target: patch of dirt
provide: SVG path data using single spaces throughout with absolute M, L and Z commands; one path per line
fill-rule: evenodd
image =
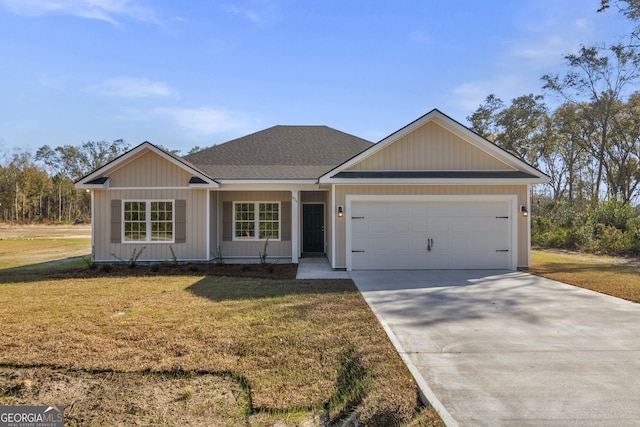
M 185 372 L 95 372 L 44 367 L 0 367 L 0 405 L 12 406 L 21 405 L 64 406 L 64 426 L 105 425 L 161 425 L 204 426 L 271 425 L 283 427 L 292 426 L 314 427 L 324 425 L 318 415 L 311 410 L 277 414 L 255 412 L 251 407 L 250 391 L 229 373 Z
M 201 263 L 179 264 L 175 265 L 167 263 L 145 265 L 139 264 L 132 268 L 125 264 L 96 264 L 94 269 L 86 267 L 72 267 L 68 268 L 58 267 L 43 272 L 47 277 L 56 279 L 77 278 L 110 277 L 151 276 L 184 275 L 203 275 L 256 278 L 277 279 L 285 280 L 295 279 L 297 272 L 297 264 L 229 264 Z
M 234 425 L 245 418 L 250 408 L 250 396 L 240 383 L 229 376 L 206 373 L 175 372 L 161 373 L 139 372 L 92 372 L 55 369 L 47 367 L 29 368 L 18 368 L 0 367 L 0 405 L 49 405 L 64 406 L 65 425 L 149 425 L 153 424 L 168 425 Z
M 640 257 L 627 257 L 603 255 L 591 254 L 582 252 L 566 250 L 567 249 L 545 248 L 535 248 L 534 250 L 538 252 L 545 253 L 569 255 L 577 260 L 587 262 L 600 263 L 631 266 L 636 267 L 640 267 Z

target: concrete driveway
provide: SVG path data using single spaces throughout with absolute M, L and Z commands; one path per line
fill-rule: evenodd
M 351 276 L 412 371 L 423 393 L 441 413 L 448 426 L 640 426 L 640 305 L 521 272 L 487 271 L 354 271 Z

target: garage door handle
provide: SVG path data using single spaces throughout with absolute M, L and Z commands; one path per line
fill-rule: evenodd
M 352 253 L 363 253 L 366 251 L 364 250 L 352 250 Z
M 509 252 L 509 250 L 507 249 L 504 249 L 500 250 L 496 250 L 496 252 Z

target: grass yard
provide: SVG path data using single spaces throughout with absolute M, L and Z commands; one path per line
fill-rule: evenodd
M 0 270 L 25 266 L 36 267 L 44 263 L 78 257 L 89 256 L 91 252 L 90 227 L 86 225 L 70 226 L 13 226 L 0 223 Z
M 640 302 L 640 270 L 638 260 L 561 252 L 557 251 L 543 251 L 537 250 L 532 252 L 530 273 L 599 292 L 636 302 Z
M 98 277 L 64 277 L 61 266 L 31 269 L 27 279 L 19 280 L 20 269 L 0 254 L 0 377 L 0 405 L 35 404 L 64 404 L 66 425 L 249 425 L 312 426 L 340 420 L 355 411 L 365 425 L 443 426 L 435 413 L 419 405 L 418 388 L 372 312 L 350 280 L 323 280 L 303 281 L 211 276 L 202 274 L 130 276 L 102 274 Z M 12 270 L 11 280 L 3 280 L 3 270 Z M 30 242 L 38 247 L 40 238 Z

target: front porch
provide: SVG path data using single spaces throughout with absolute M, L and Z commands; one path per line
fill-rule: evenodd
M 301 256 L 321 256 L 326 258 L 330 244 L 330 226 L 328 211 L 330 204 L 330 191 L 319 191 L 315 185 L 313 190 L 287 189 L 257 189 L 237 191 L 211 190 L 207 210 L 209 219 L 208 248 L 209 260 L 220 259 L 230 263 L 246 263 L 259 262 L 265 252 L 267 262 L 298 263 Z
M 348 272 L 344 270 L 333 270 L 327 258 L 322 256 L 317 257 L 303 257 L 299 259 L 297 274 L 295 279 L 350 279 L 350 276 Z

